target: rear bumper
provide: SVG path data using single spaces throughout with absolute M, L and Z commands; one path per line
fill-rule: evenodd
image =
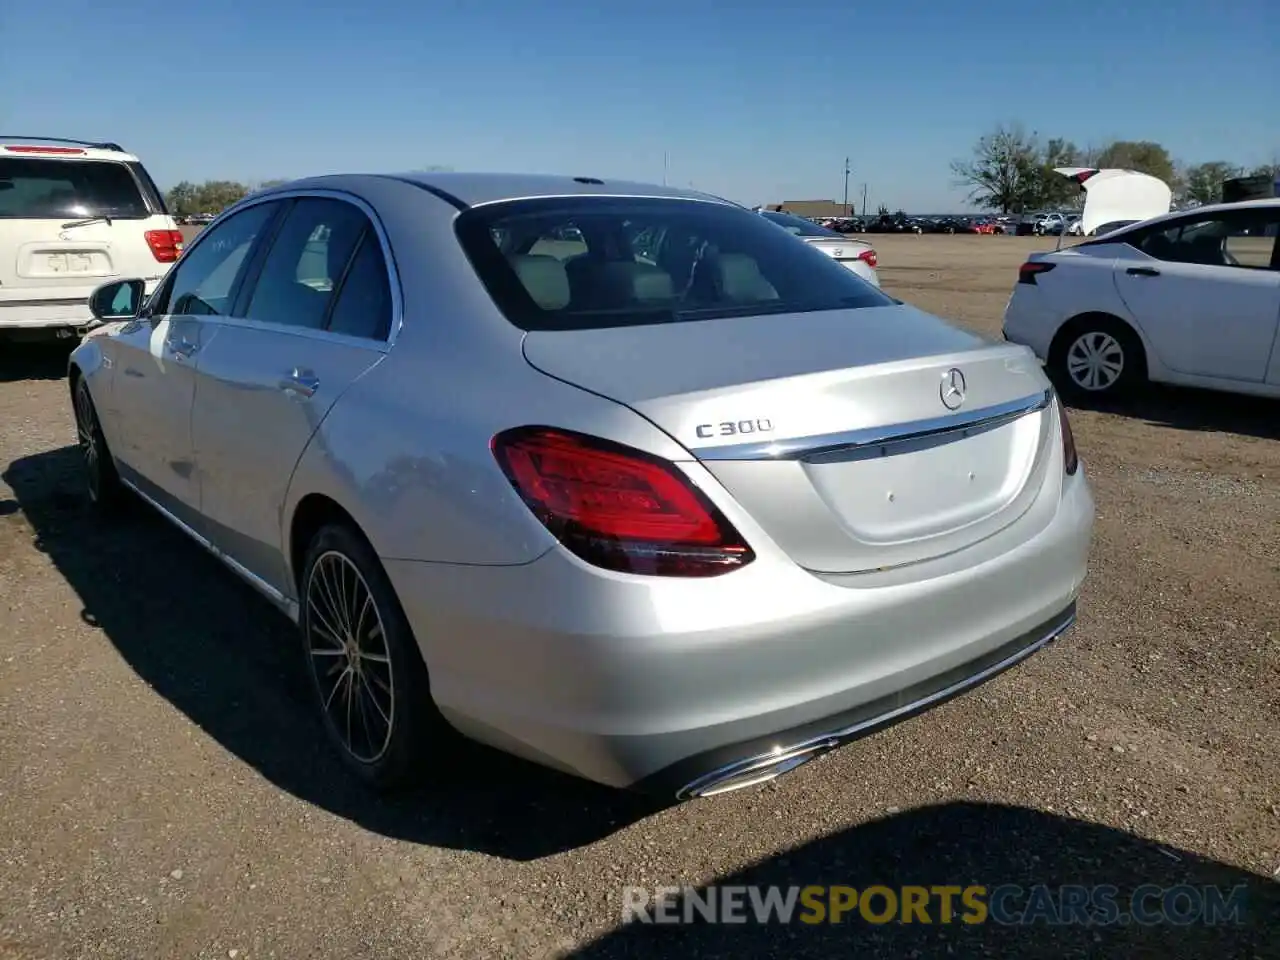
M 92 323 L 94 319 L 88 305 L 89 292 L 81 296 L 66 296 L 24 299 L 0 300 L 0 333 L 28 331 L 35 332 L 45 330 L 68 329 L 78 330 Z M 146 280 L 145 293 L 149 297 L 163 277 Z M 111 278 L 104 278 L 102 283 L 110 282 Z
M 863 261 L 855 260 L 840 260 L 841 265 L 852 271 L 860 277 L 878 288 L 880 284 L 878 277 L 877 271 Z
M 1060 325 L 1059 319 L 1054 311 L 1048 309 L 1040 292 L 1035 286 L 1027 284 L 1016 284 L 1005 309 L 1002 324 L 1002 334 L 1005 340 L 1029 347 L 1041 361 L 1047 360 L 1052 342 Z
M 65 300 L 21 301 L 11 304 L 0 302 L 0 331 L 35 331 L 52 328 L 80 328 L 90 323 L 94 319 L 87 305 L 87 299 L 69 299 Z
M 766 555 L 739 571 L 709 580 L 679 581 L 614 574 L 588 567 L 558 547 L 528 565 L 481 567 L 384 560 L 430 669 L 433 697 L 448 720 L 464 734 L 520 756 L 603 783 L 682 796 L 699 795 L 777 750 L 817 753 L 940 702 L 1020 660 L 1067 627 L 1085 573 L 1095 507 L 1082 471 L 1065 481 L 1051 518 L 1033 533 L 980 559 L 958 560 L 934 575 L 851 577 L 837 583 Z
M 683 760 L 648 777 L 636 787 L 642 791 L 684 799 L 709 796 L 765 782 L 825 753 L 931 709 L 978 686 L 1023 661 L 1064 634 L 1076 619 L 1076 605 L 1073 600 L 1063 611 L 1034 628 L 978 658 L 872 702 L 861 704 L 840 714 L 751 741 L 726 746 Z

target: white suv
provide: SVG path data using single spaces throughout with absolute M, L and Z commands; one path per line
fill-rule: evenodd
M 165 206 L 162 195 L 138 158 L 123 151 L 118 145 L 44 138 L 0 136 L 0 338 L 17 334 L 71 336 L 93 320 L 86 301 L 96 287 L 116 277 L 142 277 L 149 294 L 182 252 L 183 237 Z

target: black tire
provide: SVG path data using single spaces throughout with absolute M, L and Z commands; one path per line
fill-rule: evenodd
M 1063 394 L 1077 400 L 1118 398 L 1131 395 L 1147 378 L 1145 351 L 1140 339 L 1128 325 L 1117 319 L 1103 315 L 1078 318 L 1068 323 L 1056 337 L 1050 353 L 1049 367 Z
M 308 546 L 300 587 L 300 623 L 304 660 L 328 739 L 347 767 L 366 785 L 382 793 L 424 782 L 446 757 L 458 740 L 431 700 L 427 669 L 397 596 L 373 550 L 359 533 L 342 523 L 321 527 Z M 362 610 L 348 613 L 344 621 L 355 621 L 354 628 L 346 630 L 333 593 L 338 572 L 345 577 L 343 585 L 358 593 L 363 586 L 372 606 L 353 596 L 345 606 Z M 339 652 L 338 643 L 358 636 L 360 655 Z M 370 617 L 381 630 L 369 629 Z
M 73 386 L 73 409 L 87 497 L 95 507 L 106 512 L 112 511 L 119 506 L 124 490 L 100 423 L 87 381 L 80 375 Z

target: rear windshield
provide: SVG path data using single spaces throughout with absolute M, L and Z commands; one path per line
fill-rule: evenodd
M 883 306 L 897 303 L 847 268 L 753 212 L 723 203 L 653 198 L 571 197 L 511 201 L 471 208 L 456 219 L 459 240 L 492 298 L 510 322 L 525 331 L 586 329 L 732 317 Z
M 124 219 L 142 219 L 151 215 L 135 177 L 123 163 L 103 161 L 0 157 L 0 219 L 48 219 L 94 216 L 107 216 Z
M 773 212 L 765 212 L 763 216 L 792 233 L 803 237 L 844 239 L 843 235 L 834 230 L 820 226 L 797 216 Z

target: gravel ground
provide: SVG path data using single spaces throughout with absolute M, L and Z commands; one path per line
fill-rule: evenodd
M 289 626 L 211 559 L 145 510 L 111 524 L 93 518 L 76 494 L 72 427 L 59 352 L 0 347 L 0 958 L 613 957 L 1045 956 L 1276 957 L 1280 933 L 1280 569 L 1280 405 L 1164 390 L 1122 410 L 1074 412 L 1076 432 L 1100 511 L 1079 626 L 1063 641 L 970 695 L 813 763 L 768 787 L 665 809 L 475 749 L 435 792 L 379 803 L 352 786 L 319 744 Z M 1244 885 L 1249 896 L 1245 924 L 1172 926 L 756 925 L 662 927 L 620 923 L 622 886 L 727 884 L 1114 884 L 1125 892 L 1142 883 Z M 877 237 L 885 287 L 902 298 L 994 336 L 1021 256 L 1046 241 L 996 237 Z

